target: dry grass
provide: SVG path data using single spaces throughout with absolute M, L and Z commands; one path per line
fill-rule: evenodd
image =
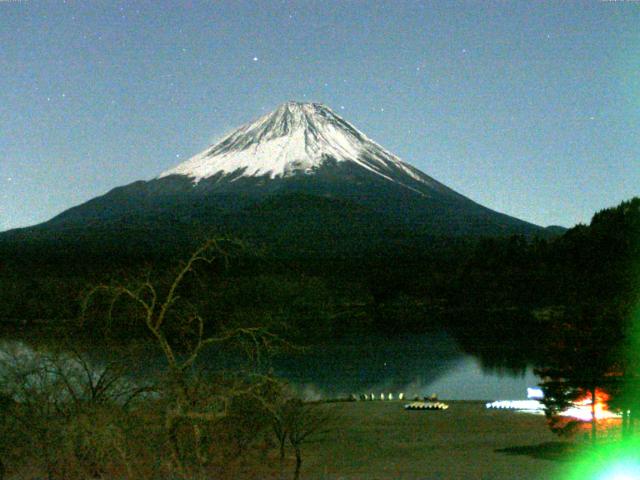
M 400 401 L 384 402 L 329 402 L 318 407 L 325 410 L 331 419 L 328 431 L 302 446 L 302 469 L 301 480 L 394 479 L 412 480 L 461 479 L 477 480 L 526 479 L 557 479 L 574 444 L 560 442 L 547 428 L 544 417 L 507 411 L 487 410 L 482 402 L 451 402 L 447 411 L 405 411 Z M 294 460 L 292 449 L 288 448 L 284 476 L 280 478 L 277 447 L 266 438 L 244 455 L 231 461 L 227 458 L 221 465 L 221 470 L 209 469 L 205 478 L 272 480 L 293 478 Z M 141 449 L 130 466 L 137 472 L 145 470 L 148 461 L 143 458 L 142 452 L 155 452 L 160 458 L 164 454 L 152 447 L 159 442 L 148 436 L 133 435 L 126 440 Z M 27 468 L 8 476 L 12 479 L 42 478 L 42 472 L 31 471 Z M 172 478 L 176 477 L 139 475 L 115 476 L 111 473 L 102 478 Z M 220 446 L 227 444 L 221 439 L 213 443 Z
M 544 417 L 507 411 L 487 410 L 482 402 L 451 402 L 447 411 L 404 411 L 401 402 L 352 402 L 326 405 L 339 420 L 327 440 L 308 445 L 305 450 L 302 479 L 309 479 L 492 479 L 553 479 L 559 463 L 536 454 L 537 448 L 517 450 L 518 446 L 547 448 L 550 443 L 559 440 L 547 429 Z

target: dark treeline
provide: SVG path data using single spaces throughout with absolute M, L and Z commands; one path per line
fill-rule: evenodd
M 356 332 L 373 331 L 389 334 L 426 330 L 444 324 L 462 339 L 474 337 L 475 349 L 483 343 L 477 335 L 484 335 L 489 343 L 510 333 L 517 336 L 530 327 L 538 333 L 547 321 L 560 315 L 586 319 L 608 312 L 620 320 L 628 316 L 638 285 L 634 262 L 639 259 L 640 199 L 635 199 L 595 214 L 590 225 L 579 225 L 552 239 L 516 237 L 501 238 L 414 238 L 396 233 L 389 242 L 365 246 L 361 251 L 334 240 L 341 248 L 325 249 L 330 254 L 309 256 L 304 249 L 319 251 L 310 239 L 298 238 L 292 248 L 276 245 L 262 245 L 258 239 L 248 239 L 246 248 L 234 256 L 230 268 L 202 273 L 200 283 L 187 292 L 209 312 L 212 326 L 225 315 L 276 318 L 289 325 L 295 334 L 312 340 Z M 80 239 L 61 243 L 38 241 L 0 244 L 0 318 L 10 323 L 44 322 L 58 329 L 61 321 L 73 321 L 79 317 L 81 300 L 93 284 L 152 276 L 156 282 L 170 277 L 180 261 L 207 235 L 182 237 L 175 233 L 161 242 L 131 240 L 136 236 L 124 235 L 122 245 Z

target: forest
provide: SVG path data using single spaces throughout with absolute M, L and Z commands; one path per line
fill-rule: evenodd
M 559 434 L 567 433 L 574 425 L 559 420 L 557 413 L 575 398 L 606 389 L 612 406 L 624 412 L 623 433 L 630 436 L 636 423 L 640 329 L 638 310 L 640 243 L 640 197 L 594 214 L 591 224 L 577 226 L 552 239 L 522 237 L 433 239 L 428 246 L 389 246 L 354 257 L 305 258 L 276 256 L 265 248 L 238 239 L 218 238 L 151 257 L 106 257 L 88 249 L 72 258 L 63 250 L 23 244 L 18 255 L 3 244 L 0 284 L 0 315 L 5 339 L 27 334 L 59 347 L 31 356 L 19 351 L 3 352 L 1 471 L 24 471 L 28 464 L 49 478 L 84 478 L 88 475 L 127 478 L 197 478 L 211 474 L 219 478 L 238 478 L 245 469 L 265 465 L 264 475 L 291 470 L 295 479 L 300 475 L 305 442 L 327 433 L 333 421 L 321 404 L 302 402 L 269 369 L 270 357 L 327 339 L 374 333 L 388 336 L 446 329 L 467 352 L 480 358 L 486 367 L 519 370 L 534 366 L 542 381 L 549 424 Z M 129 366 L 144 357 L 145 348 L 153 348 L 165 358 L 159 371 L 146 382 L 131 382 Z M 198 368 L 198 356 L 208 348 L 226 349 L 243 360 L 232 370 Z M 118 359 L 92 371 L 87 353 L 94 344 L 121 352 Z
M 538 320 L 563 311 L 582 312 L 565 315 L 583 317 L 585 322 L 593 321 L 591 317 L 615 311 L 618 318 L 627 318 L 638 290 L 637 271 L 640 199 L 636 198 L 595 214 L 589 225 L 578 225 L 551 239 L 516 236 L 485 238 L 432 238 L 381 246 L 344 256 L 327 249 L 323 256 L 288 255 L 275 247 L 242 241 L 225 266 L 212 265 L 200 275 L 198 286 L 187 290 L 206 310 L 212 326 L 227 316 L 279 316 L 299 335 L 306 338 L 333 337 L 355 332 L 374 331 L 390 335 L 440 327 L 465 328 L 462 312 L 518 311 L 520 315 L 535 313 Z M 57 332 L 78 320 L 83 297 L 96 284 L 146 277 L 159 284 L 169 283 L 183 259 L 206 240 L 206 235 L 180 244 L 163 243 L 164 248 L 141 252 L 103 249 L 94 243 L 69 246 L 45 243 L 24 244 L 0 243 L 0 317 L 4 326 L 35 324 Z

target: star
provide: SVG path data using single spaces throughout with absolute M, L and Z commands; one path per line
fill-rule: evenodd
M 258 61 L 258 57 L 256 56 L 254 56 L 253 59 L 254 62 L 257 62 Z

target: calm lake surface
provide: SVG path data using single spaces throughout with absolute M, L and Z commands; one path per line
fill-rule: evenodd
M 526 388 L 537 384 L 538 380 L 530 369 L 516 373 L 506 369 L 500 371 L 484 369 L 479 359 L 462 352 L 453 338 L 445 333 L 431 333 L 425 334 L 386 338 L 372 336 L 346 339 L 314 346 L 299 354 L 282 355 L 273 359 L 273 369 L 277 375 L 288 380 L 299 392 L 309 399 L 322 399 L 346 397 L 352 394 L 374 394 L 378 399 L 381 393 L 393 393 L 395 399 L 400 391 L 408 398 L 436 393 L 441 399 L 474 400 L 519 399 L 526 398 Z M 26 338 L 0 340 L 0 351 L 20 351 L 27 355 L 36 350 L 47 350 L 46 346 L 36 346 Z M 143 376 L 161 366 L 161 356 L 150 352 L 136 368 L 135 377 Z M 115 354 L 109 349 L 94 348 L 87 351 L 87 356 L 97 369 Z M 202 361 L 209 365 L 217 365 L 221 363 L 214 353 L 202 355 Z
M 436 394 L 442 399 L 475 400 L 504 399 L 526 399 L 526 388 L 537 384 L 538 380 L 531 370 L 515 373 L 506 369 L 499 371 L 483 369 L 479 360 L 462 352 L 453 339 L 444 332 L 400 337 L 389 339 L 376 337 L 362 338 L 330 343 L 315 347 L 301 356 L 292 356 L 275 360 L 276 373 L 297 385 L 308 398 L 331 398 L 374 393 L 378 398 L 380 393 L 403 393 L 408 397 Z

